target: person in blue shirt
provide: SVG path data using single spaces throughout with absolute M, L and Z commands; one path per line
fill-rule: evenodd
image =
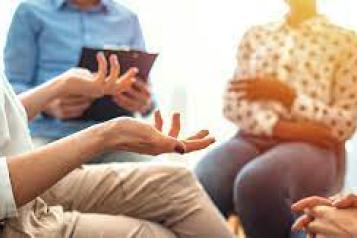
M 124 47 L 140 50 L 145 50 L 145 44 L 140 24 L 137 15 L 114 0 L 24 0 L 18 7 L 14 15 L 9 31 L 4 54 L 5 73 L 18 94 L 39 85 L 77 65 L 81 54 L 82 47 L 88 47 L 103 48 L 107 46 Z M 31 125 L 31 131 L 35 144 L 41 145 L 72 134 L 99 122 L 91 120 L 79 119 L 83 114 L 93 103 L 93 99 L 84 97 L 72 97 L 59 98 L 50 103 L 42 115 L 37 118 Z M 136 113 L 147 114 L 153 109 L 153 105 L 151 93 L 149 86 L 141 81 L 137 81 L 129 91 L 118 95 L 112 98 L 120 112 L 121 116 L 132 116 Z M 102 162 L 137 160 L 141 160 L 138 155 L 128 154 L 109 154 L 97 159 Z

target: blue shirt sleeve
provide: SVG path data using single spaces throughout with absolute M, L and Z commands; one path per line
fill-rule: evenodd
M 134 16 L 132 21 L 133 21 L 132 25 L 133 35 L 132 41 L 130 47 L 134 49 L 140 50 L 144 50 L 146 49 L 145 44 L 145 42 L 141 26 L 140 22 L 137 16 Z
M 36 22 L 33 15 L 32 16 L 28 8 L 29 4 L 21 3 L 17 9 L 12 20 L 8 35 L 4 53 L 5 73 L 17 93 L 20 93 L 27 90 L 35 85 L 34 79 L 35 77 L 37 61 L 37 52 L 38 50 L 36 36 Z

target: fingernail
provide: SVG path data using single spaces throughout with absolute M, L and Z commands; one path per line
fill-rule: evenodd
M 185 152 L 184 148 L 183 148 L 180 146 L 176 146 L 174 150 L 176 150 L 174 151 L 180 154 L 184 154 Z

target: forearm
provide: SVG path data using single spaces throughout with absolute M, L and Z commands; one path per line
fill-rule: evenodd
M 22 155 L 10 157 L 7 160 L 14 195 L 17 206 L 21 206 L 32 200 L 43 193 L 70 172 L 89 160 L 94 156 L 102 152 L 101 150 L 103 138 L 98 127 L 93 127 L 48 145 L 28 153 Z
M 295 135 L 292 133 L 291 133 L 296 127 L 296 123 L 289 121 L 283 120 L 279 120 L 276 124 L 273 129 L 273 137 L 281 139 L 293 139 L 291 138 Z
M 20 93 L 19 98 L 25 108 L 27 112 L 29 121 L 31 121 L 37 115 L 43 111 L 48 104 L 56 98 L 59 97 L 61 89 L 61 84 L 60 80 L 50 80 L 50 81 L 32 89 L 26 92 Z

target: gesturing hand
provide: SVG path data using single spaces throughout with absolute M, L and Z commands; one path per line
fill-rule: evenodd
M 251 101 L 261 101 L 259 100 L 268 101 L 273 101 L 280 102 L 284 106 L 289 109 L 290 109 L 296 97 L 295 90 L 290 87 L 286 84 L 276 79 L 270 78 L 258 78 L 254 79 L 245 79 L 234 81 L 230 83 L 228 90 L 232 92 L 236 92 L 240 94 L 240 98 Z
M 184 144 L 185 148 L 185 153 L 189 153 L 195 151 L 203 149 L 215 142 L 215 139 L 212 137 L 208 137 L 209 135 L 209 131 L 207 130 L 202 130 L 192 136 L 180 141 Z M 179 113 L 175 113 L 172 117 L 171 127 L 169 132 L 168 135 L 173 138 L 178 138 L 180 132 L 181 126 L 180 114 Z M 163 124 L 163 120 L 160 111 L 155 111 L 155 127 L 158 131 L 162 132 Z
M 138 72 L 138 69 L 134 68 L 129 69 L 123 76 L 120 76 L 120 67 L 117 56 L 115 55 L 110 56 L 110 71 L 107 75 L 108 63 L 103 53 L 98 53 L 97 57 L 98 67 L 98 72 L 94 74 L 85 69 L 79 68 L 72 68 L 56 78 L 60 84 L 59 97 L 76 96 L 83 96 L 93 98 L 98 98 L 107 95 L 114 95 L 118 93 L 126 91 L 131 88 L 132 84 L 136 81 L 136 76 Z
M 104 142 L 103 151 L 121 150 L 143 154 L 156 155 L 175 152 L 181 154 L 195 151 L 203 149 L 215 142 L 215 138 L 208 137 L 209 133 L 208 131 L 202 131 L 191 137 L 184 140 L 176 139 L 180 131 L 180 114 L 174 114 L 172 119 L 171 126 L 169 133 L 166 135 L 162 132 L 163 122 L 160 112 L 155 112 L 155 125 L 153 126 L 131 118 L 118 118 L 99 125 L 99 132 Z

